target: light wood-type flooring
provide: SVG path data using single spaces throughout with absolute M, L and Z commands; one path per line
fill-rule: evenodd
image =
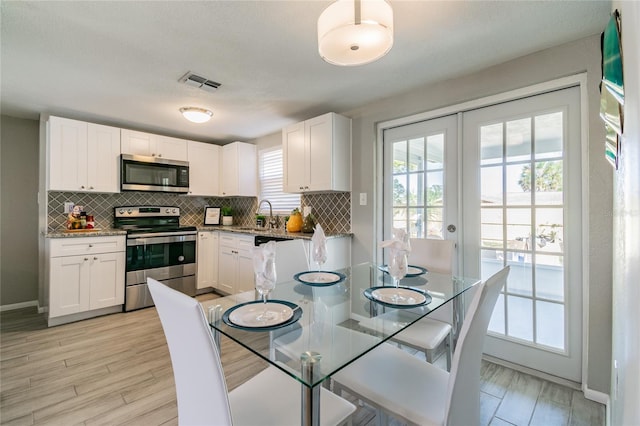
M 47 329 L 45 316 L 37 313 L 34 307 L 0 313 L 0 425 L 177 425 L 177 411 L 173 375 L 167 345 L 155 308 L 110 315 Z M 580 392 L 488 362 L 482 362 L 482 425 L 605 425 L 605 407 L 585 399 Z M 234 388 L 265 367 L 266 363 L 227 339 L 222 338 L 222 361 L 229 389 Z M 375 411 L 363 405 L 355 413 L 353 425 L 375 425 Z

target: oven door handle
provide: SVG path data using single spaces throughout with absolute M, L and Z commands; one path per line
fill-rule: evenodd
M 197 231 L 184 231 L 177 234 L 174 232 L 160 232 L 140 233 L 133 235 L 128 238 L 135 239 L 151 238 L 162 237 L 174 237 L 178 238 L 183 237 L 189 237 L 193 236 L 193 240 L 195 241 Z
M 188 235 L 179 235 L 163 236 L 159 236 L 160 232 L 155 234 L 144 234 L 147 235 L 153 235 L 153 237 L 146 238 L 137 236 L 134 238 L 127 239 L 126 246 L 131 246 L 148 245 L 170 243 L 183 242 L 196 241 L 196 234 Z

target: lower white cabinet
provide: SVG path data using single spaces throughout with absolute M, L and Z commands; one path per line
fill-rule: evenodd
M 197 289 L 209 288 L 218 288 L 218 264 L 219 236 L 217 231 L 201 231 L 198 233 L 197 248 Z
M 49 318 L 53 318 L 95 310 L 122 305 L 124 301 L 125 257 L 125 236 L 115 237 L 88 237 L 49 239 L 48 246 Z
M 254 238 L 252 235 L 221 232 L 219 238 L 219 262 L 218 289 L 228 294 L 232 294 L 252 290 L 255 288 L 252 256 L 251 249 L 254 245 Z

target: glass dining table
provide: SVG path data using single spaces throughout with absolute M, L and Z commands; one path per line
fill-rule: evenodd
M 445 304 L 452 303 L 454 342 L 459 330 L 464 312 L 464 294 L 481 280 L 430 272 L 415 268 L 410 275 L 401 280 L 400 286 L 411 288 L 408 300 L 396 303 L 385 294 L 394 283 L 384 268 L 369 262 L 318 276 L 312 273 L 298 274 L 290 281 L 278 283 L 269 296 L 270 306 L 274 303 L 282 307 L 282 319 L 268 324 L 245 322 L 246 315 L 259 315 L 262 308 L 260 295 L 252 291 L 201 302 L 219 345 L 220 335 L 224 335 L 301 383 L 301 425 L 320 425 L 320 386 L 328 384 L 331 376 L 354 361 Z

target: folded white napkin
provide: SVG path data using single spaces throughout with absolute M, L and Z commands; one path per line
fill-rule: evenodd
M 405 230 L 401 228 L 393 228 L 391 240 L 385 240 L 380 243 L 380 248 L 389 248 L 390 252 L 392 256 L 396 253 L 400 251 L 404 251 L 407 255 L 411 252 L 410 241 L 409 236 Z
M 313 245 L 312 256 L 313 261 L 320 265 L 326 262 L 327 258 L 326 237 L 322 228 L 320 224 L 316 224 L 314 229 L 314 233 L 311 239 Z
M 276 241 L 270 241 L 257 247 L 251 247 L 254 272 L 256 274 L 264 273 L 266 264 L 270 260 L 275 261 L 276 247 Z

